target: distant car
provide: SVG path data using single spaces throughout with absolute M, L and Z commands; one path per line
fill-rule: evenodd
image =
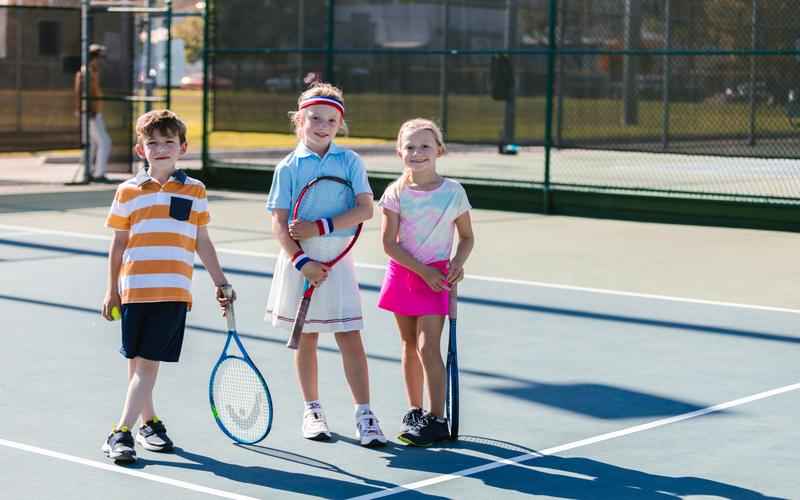
M 776 100 L 775 96 L 771 93 L 765 81 L 755 81 L 754 85 L 750 82 L 743 82 L 726 88 L 724 94 L 724 99 L 728 102 L 746 102 L 750 100 L 751 88 L 756 102 L 761 102 L 770 105 L 774 104 Z
M 181 80 L 180 89 L 197 90 L 203 88 L 203 73 L 193 73 L 183 77 Z M 213 75 L 209 75 L 209 87 L 212 88 L 224 89 L 231 88 L 233 84 L 232 80 L 222 77 L 213 78 Z
M 303 83 L 295 77 L 285 76 L 277 76 L 275 77 L 270 77 L 265 79 L 264 84 L 267 90 L 272 91 L 297 90 L 303 88 Z

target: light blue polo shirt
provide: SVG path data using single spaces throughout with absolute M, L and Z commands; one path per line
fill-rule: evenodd
M 276 167 L 266 205 L 267 210 L 282 209 L 288 210 L 291 218 L 296 200 L 303 187 L 314 178 L 322 176 L 335 176 L 343 178 L 350 182 L 356 195 L 367 193 L 372 194 L 365 166 L 359 155 L 351 150 L 337 147 L 333 142 L 323 158 L 300 142 L 294 151 L 285 157 Z M 319 190 L 311 203 L 302 202 L 300 217 L 305 220 L 315 220 L 326 217 L 335 217 L 349 210 L 353 206 L 338 193 L 329 193 Z M 342 231 L 336 230 L 331 235 L 351 235 L 355 228 L 348 228 Z

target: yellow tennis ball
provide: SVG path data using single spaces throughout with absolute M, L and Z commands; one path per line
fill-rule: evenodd
M 118 306 L 113 306 L 111 312 L 111 316 L 113 320 L 120 320 L 121 318 L 121 312 Z

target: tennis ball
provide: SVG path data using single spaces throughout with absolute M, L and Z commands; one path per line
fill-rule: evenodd
M 111 315 L 112 319 L 116 321 L 121 319 L 121 312 L 118 306 L 113 306 L 111 311 Z

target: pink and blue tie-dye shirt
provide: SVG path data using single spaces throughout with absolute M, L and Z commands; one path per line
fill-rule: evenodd
M 417 260 L 425 264 L 450 259 L 455 231 L 455 219 L 471 208 L 464 188 L 456 181 L 445 178 L 440 186 L 430 191 L 417 190 L 407 187 L 398 194 L 393 184 L 389 186 L 379 201 L 378 206 L 399 214 L 400 220 L 398 239 L 401 247 L 407 251 Z

